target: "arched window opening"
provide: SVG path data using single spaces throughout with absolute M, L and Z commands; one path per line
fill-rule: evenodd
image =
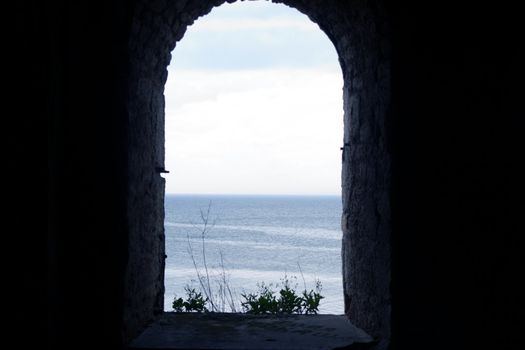
M 335 47 L 344 82 L 342 94 L 344 121 L 344 137 L 335 148 L 343 150 L 341 160 L 342 215 L 341 220 L 342 240 L 341 259 L 345 315 L 353 324 L 362 329 L 379 341 L 379 348 L 386 348 L 390 340 L 390 158 L 386 124 L 390 109 L 390 39 L 385 8 L 381 3 L 365 1 L 358 2 L 303 0 L 272 0 L 299 10 L 319 26 Z M 165 127 L 165 112 L 170 114 L 170 106 L 165 106 L 164 94 L 172 52 L 191 40 L 181 41 L 187 31 L 198 18 L 207 14 L 216 6 L 236 1 L 139 1 L 133 11 L 128 52 L 126 104 L 127 128 L 126 153 L 126 221 L 128 248 L 125 267 L 123 317 L 123 336 L 126 341 L 137 335 L 143 327 L 164 312 L 166 248 L 165 241 L 165 168 L 175 174 L 178 169 L 170 169 L 165 160 L 165 139 L 173 139 Z M 206 141 L 200 143 L 211 155 L 219 146 Z M 303 105 L 319 98 L 323 93 L 303 96 Z M 320 150 L 313 141 L 306 147 L 310 151 Z M 217 159 L 210 156 L 207 172 Z M 254 104 L 250 112 L 261 110 L 263 107 Z M 289 32 L 282 30 L 275 36 L 279 38 Z M 339 99 L 334 105 L 340 109 Z M 284 153 L 290 149 L 280 149 Z
M 335 49 L 324 33 L 302 13 L 283 5 L 260 2 L 237 2 L 222 5 L 190 27 L 173 52 L 165 90 L 166 112 L 166 167 L 171 173 L 163 175 L 166 179 L 165 218 L 166 254 L 164 311 L 172 311 L 174 296 L 185 297 L 185 287 L 195 288 L 213 300 L 207 305 L 215 311 L 241 311 L 242 293 L 256 292 L 258 283 L 282 285 L 286 277 L 297 291 L 316 289 L 316 281 L 321 283 L 323 297 L 319 309 L 320 313 L 344 314 L 341 263 L 341 146 L 343 139 L 342 76 Z

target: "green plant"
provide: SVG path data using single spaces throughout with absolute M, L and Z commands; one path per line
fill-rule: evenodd
M 172 305 L 175 312 L 226 312 L 227 306 L 231 312 L 237 312 L 239 303 L 234 292 L 230 286 L 229 275 L 226 271 L 222 252 L 219 252 L 220 260 L 220 272 L 215 272 L 208 267 L 206 252 L 206 237 L 215 223 L 210 221 L 211 201 L 206 210 L 200 210 L 200 215 L 202 222 L 200 227 L 193 225 L 198 229 L 200 249 L 194 251 L 189 234 L 187 234 L 188 252 L 193 264 L 197 276 L 199 292 L 187 285 L 185 287 L 187 299 L 175 297 Z M 321 282 L 317 280 L 315 290 L 307 291 L 306 283 L 299 262 L 298 265 L 304 284 L 304 291 L 300 294 L 296 293 L 297 283 L 291 285 L 292 279 L 296 280 L 295 275 L 289 279 L 286 273 L 282 281 L 282 286 L 277 294 L 272 288 L 273 284 L 267 285 L 263 282 L 257 285 L 259 289 L 258 292 L 240 294 L 244 300 L 240 302 L 243 311 L 250 314 L 317 314 L 320 302 L 324 298 L 321 294 Z M 196 252 L 200 253 L 201 261 L 199 265 Z M 280 286 L 276 284 L 276 288 Z
M 302 301 L 301 297 L 296 294 L 295 288 L 298 288 L 296 283 L 294 288 L 290 286 L 291 281 L 288 278 L 286 274 L 282 281 L 283 285 L 279 292 L 279 313 L 287 314 L 298 313 L 302 313 L 301 310 Z
M 187 295 L 187 299 L 185 300 L 182 298 L 177 298 L 175 295 L 174 301 L 172 305 L 175 312 L 208 312 L 206 305 L 208 298 L 204 298 L 201 292 L 197 292 L 194 287 L 192 288 L 186 284 L 185 289 Z
M 265 285 L 263 281 L 261 284 L 258 284 L 259 289 L 259 293 L 247 293 L 249 294 L 241 293 L 241 296 L 246 300 L 240 303 L 246 313 L 255 314 L 263 314 L 268 313 L 273 314 L 278 313 L 279 307 L 278 301 L 274 295 L 274 291 L 271 289 L 271 285 Z
M 317 314 L 320 302 L 324 298 L 320 293 L 322 289 L 321 283 L 318 279 L 316 282 L 316 290 L 311 290 L 307 292 L 306 289 L 303 292 L 303 296 L 301 301 L 302 311 L 306 314 Z
M 251 314 L 317 314 L 320 302 L 323 297 L 320 293 L 322 288 L 320 281 L 317 281 L 315 290 L 306 291 L 306 287 L 301 296 L 296 293 L 297 283 L 294 288 L 290 284 L 291 282 L 285 274 L 282 287 L 279 291 L 278 296 L 275 295 L 275 291 L 272 290 L 272 285 L 259 284 L 259 293 L 240 294 L 245 299 L 241 303 L 244 312 Z

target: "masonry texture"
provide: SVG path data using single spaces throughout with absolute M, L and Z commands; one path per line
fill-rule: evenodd
M 344 81 L 341 102 L 344 108 L 343 215 L 343 273 L 346 313 L 353 323 L 376 338 L 378 348 L 403 349 L 514 349 L 522 347 L 521 313 L 523 262 L 523 134 L 523 61 L 522 13 L 518 3 L 452 1 L 316 0 L 289 0 L 281 2 L 304 13 L 326 33 L 338 52 Z M 224 1 L 170 0 L 94 0 L 90 1 L 17 2 L 18 10 L 13 13 L 15 47 L 4 51 L 18 62 L 6 67 L 17 78 L 6 86 L 21 98 L 7 101 L 3 129 L 9 144 L 4 148 L 6 221 L 5 250 L 13 253 L 7 260 L 6 290 L 14 292 L 5 301 L 15 312 L 8 319 L 19 332 L 10 332 L 19 348 L 79 349 L 122 349 L 162 312 L 164 249 L 163 180 L 159 172 L 164 165 L 164 88 L 170 56 L 189 25 Z
M 346 313 L 355 324 L 387 344 L 390 336 L 390 301 L 389 288 L 390 278 L 389 223 L 390 219 L 389 198 L 390 159 L 386 147 L 385 115 L 389 104 L 389 55 L 388 26 L 383 9 L 374 2 L 364 1 L 343 2 L 339 1 L 290 1 L 279 1 L 304 13 L 322 29 L 332 41 L 339 55 L 344 81 L 342 100 L 344 107 L 344 156 L 342 180 L 343 206 L 343 273 Z M 127 291 L 126 320 L 131 335 L 135 335 L 139 326 L 162 310 L 162 300 L 155 291 L 162 291 L 164 265 L 162 211 L 163 189 L 161 180 L 153 169 L 163 164 L 164 124 L 164 108 L 163 91 L 172 52 L 183 36 L 188 26 L 225 1 L 143 1 L 137 6 L 133 17 L 130 42 L 131 57 L 130 76 L 130 161 L 129 165 L 130 183 L 130 240 L 142 242 L 139 250 L 131 244 Z

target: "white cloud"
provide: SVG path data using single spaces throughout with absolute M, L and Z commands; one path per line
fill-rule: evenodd
M 340 146 L 342 142 L 342 78 L 339 70 L 315 69 L 301 69 L 293 70 L 268 69 L 236 72 L 205 71 L 175 72 L 166 87 L 167 112 L 166 117 L 166 166 L 173 172 L 167 176 L 167 192 L 210 193 L 338 193 L 340 189 Z
M 222 5 L 195 23 L 175 49 L 165 90 L 166 102 L 166 168 L 172 172 L 165 175 L 167 193 L 333 194 L 340 194 L 341 153 L 339 149 L 343 141 L 342 76 L 335 50 L 325 34 L 304 15 L 285 6 L 258 1 Z
M 178 42 L 173 54 L 173 64 L 189 69 L 202 68 L 235 70 L 239 69 L 264 68 L 280 66 L 292 67 L 303 66 L 314 66 L 328 62 L 337 62 L 337 55 L 333 45 L 325 34 L 305 15 L 284 5 L 255 1 L 221 5 L 189 27 L 182 40 Z

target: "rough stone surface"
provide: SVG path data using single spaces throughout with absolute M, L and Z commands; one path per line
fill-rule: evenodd
M 336 0 L 285 1 L 310 16 L 327 34 L 337 48 L 345 81 L 343 95 L 346 116 L 345 185 L 345 216 L 341 219 L 345 234 L 345 293 L 352 322 L 372 335 L 388 334 L 387 274 L 391 266 L 391 326 L 390 349 L 460 350 L 469 349 L 514 349 L 523 348 L 522 305 L 523 246 L 523 152 L 524 147 L 523 89 L 524 75 L 523 14 L 519 2 Z M 3 128 L 7 140 L 3 160 L 5 180 L 3 189 L 6 224 L 3 246 L 9 253 L 6 260 L 7 341 L 25 349 L 122 349 L 128 339 L 140 333 L 160 309 L 159 297 L 162 292 L 162 216 L 161 181 L 154 168 L 162 162 L 162 90 L 170 49 L 183 37 L 186 26 L 213 6 L 209 1 L 92 0 L 88 1 L 19 1 L 9 13 L 7 56 L 11 75 Z M 391 215 L 391 264 L 387 257 L 388 196 Z M 390 181 L 383 176 L 389 166 Z M 381 20 L 384 7 L 388 21 Z M 384 156 L 391 153 L 391 165 Z
M 390 300 L 389 287 L 390 279 L 389 222 L 390 218 L 389 193 L 390 159 L 386 148 L 385 115 L 389 104 L 389 50 L 386 20 L 378 1 L 361 1 L 343 2 L 339 1 L 289 0 L 279 2 L 297 9 L 316 22 L 332 41 L 338 53 L 344 79 L 343 95 L 344 115 L 344 158 L 342 176 L 343 208 L 343 273 L 346 313 L 354 323 L 387 344 L 390 336 Z M 164 124 L 164 106 L 163 91 L 172 52 L 188 26 L 225 1 L 143 1 L 138 4 L 132 21 L 130 93 L 130 122 L 129 197 L 130 242 L 141 241 L 140 245 L 131 244 L 128 274 L 127 322 L 130 334 L 136 333 L 139 326 L 161 310 L 160 296 L 163 290 L 163 211 L 158 209 L 162 200 L 163 184 L 153 169 L 163 164 Z
M 390 336 L 390 252 L 389 248 L 390 220 L 389 192 L 390 160 L 386 145 L 385 119 L 389 102 L 389 51 L 388 24 L 379 1 L 350 1 L 283 0 L 278 2 L 292 7 L 304 13 L 324 31 L 333 43 L 338 53 L 344 79 L 342 98 L 344 109 L 344 158 L 342 172 L 343 215 L 342 219 L 343 235 L 342 253 L 343 257 L 343 273 L 346 315 L 357 325 L 381 341 L 382 346 L 388 344 Z M 126 322 L 126 334 L 133 335 L 162 308 L 164 254 L 163 241 L 162 180 L 154 170 L 156 166 L 163 166 L 164 148 L 164 106 L 163 91 L 172 50 L 176 48 L 177 41 L 182 39 L 188 26 L 225 1 L 139 1 L 134 13 L 129 44 L 131 52 L 130 62 L 129 151 L 129 192 L 130 258 L 127 277 Z
M 305 315 L 271 316 L 239 314 L 207 314 L 185 313 L 166 313 L 145 330 L 140 336 L 131 343 L 130 349 L 213 349 L 248 350 L 252 349 L 285 350 L 316 350 L 368 348 L 373 345 L 373 339 L 363 331 L 355 326 L 343 316 L 329 315 Z

